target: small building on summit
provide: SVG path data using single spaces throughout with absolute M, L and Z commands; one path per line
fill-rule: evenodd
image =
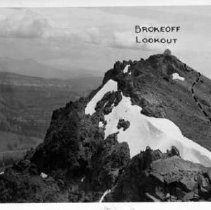
M 166 49 L 163 54 L 166 55 L 171 55 L 171 51 L 168 49 Z

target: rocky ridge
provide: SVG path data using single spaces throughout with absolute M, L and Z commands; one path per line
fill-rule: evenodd
M 177 201 L 210 200 L 210 169 L 202 165 L 183 160 L 175 147 L 165 153 L 147 148 L 144 152 L 142 151 L 131 159 L 129 146 L 126 141 L 121 143 L 117 140 L 118 132 L 105 137 L 105 127 L 107 122 L 104 117 L 113 111 L 111 110 L 120 103 L 123 95 L 131 98 L 132 104 L 143 107 L 141 113 L 150 117 L 169 119 L 179 126 L 185 136 L 200 144 L 207 149 L 211 149 L 210 139 L 211 131 L 210 123 L 195 103 L 191 93 L 192 83 L 198 78 L 198 73 L 172 55 L 159 54 L 151 56 L 145 60 L 116 62 L 113 68 L 106 73 L 101 86 L 86 98 L 82 98 L 74 102 L 70 102 L 64 107 L 54 111 L 52 116 L 51 123 L 43 143 L 38 146 L 35 151 L 31 151 L 24 159 L 5 171 L 0 177 L 0 202 L 60 202 L 67 201 L 74 202 L 99 201 L 105 190 L 111 190 L 102 201 Z M 94 95 L 111 79 L 118 83 L 118 91 L 108 92 L 97 102 L 94 115 L 85 115 L 85 108 Z M 129 121 L 120 118 L 117 128 L 125 131 L 131 126 Z M 210 105 L 209 93 L 204 91 L 204 108 L 208 110 Z M 197 91 L 202 91 L 206 87 L 211 89 L 211 81 L 202 76 L 204 80 L 203 87 Z M 184 82 L 172 79 L 172 73 L 177 73 L 185 78 Z M 49 176 L 45 179 L 39 176 L 43 172 Z

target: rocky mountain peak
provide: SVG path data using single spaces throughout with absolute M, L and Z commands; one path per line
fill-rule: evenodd
M 172 139 L 170 140 L 166 137 L 161 136 L 159 141 L 165 142 L 162 149 L 162 153 L 172 146 L 183 148 L 182 157 L 188 160 L 194 160 L 199 163 L 209 165 L 211 160 L 209 151 L 210 145 L 205 143 L 201 143 L 201 138 L 208 139 L 210 134 L 202 133 L 197 124 L 193 124 L 190 128 L 186 125 L 195 118 L 201 121 L 205 130 L 207 127 L 210 132 L 210 126 L 202 112 L 198 110 L 192 94 L 189 89 L 197 78 L 197 72 L 192 69 L 169 53 L 154 55 L 145 60 L 141 58 L 140 61 L 118 61 L 114 64 L 113 68 L 106 72 L 102 84 L 98 89 L 93 91 L 87 98 L 83 98 L 75 102 L 68 103 L 65 108 L 57 110 L 53 113 L 51 124 L 43 144 L 37 150 L 32 160 L 43 164 L 39 166 L 51 169 L 51 167 L 65 167 L 70 164 L 73 159 L 77 162 L 73 164 L 80 168 L 81 161 L 87 158 L 86 152 L 80 150 L 86 145 L 86 141 L 104 141 L 111 135 L 117 135 L 117 142 L 127 142 L 129 145 L 130 155 L 135 156 L 141 149 L 145 149 L 148 146 L 152 146 L 150 142 L 154 138 L 154 133 L 163 132 Z M 178 143 L 178 138 L 181 142 L 190 140 L 193 144 L 190 148 L 186 146 L 184 151 L 184 143 Z M 198 154 L 197 158 L 187 155 L 192 149 L 196 150 Z M 209 161 L 202 157 L 205 153 L 210 159 Z M 156 145 L 152 141 L 153 149 L 158 149 Z M 143 132 L 135 136 L 132 132 L 139 132 Z M 131 138 L 137 139 L 131 142 L 126 139 Z M 191 115 L 197 112 L 200 117 Z M 158 124 L 166 124 L 167 128 L 163 127 Z M 192 132 L 192 129 L 200 131 L 198 133 Z M 153 131 L 149 134 L 143 134 L 149 131 Z M 200 143 L 195 148 L 195 142 Z M 71 154 L 70 161 L 67 157 Z M 83 164 L 87 165 L 87 160 Z M 172 129 L 171 133 L 167 130 Z M 72 155 L 70 151 L 74 154 L 72 159 Z M 143 144 L 142 138 L 145 139 Z M 79 161 L 76 157 L 81 158 Z
M 89 95 L 74 102 L 70 102 L 64 107 L 54 111 L 49 128 L 43 143 L 27 158 L 27 164 L 16 165 L 14 169 L 37 176 L 44 172 L 48 177 L 53 177 L 62 190 L 68 190 L 69 201 L 94 201 L 98 200 L 119 201 L 128 201 L 169 200 L 169 193 L 173 200 L 195 200 L 208 199 L 210 191 L 209 177 L 211 164 L 211 144 L 209 140 L 211 135 L 210 117 L 209 108 L 211 103 L 208 90 L 211 86 L 211 81 L 179 60 L 168 52 L 163 54 L 153 55 L 146 60 L 142 59 L 138 61 L 118 61 L 114 64 L 113 68 L 106 72 L 101 86 Z M 176 165 L 176 170 L 171 168 L 171 164 Z M 175 178 L 171 173 L 176 173 L 176 183 L 174 182 Z M 196 190 L 195 186 L 201 186 L 200 190 Z M 164 166 L 165 175 L 161 174 Z M 180 176 L 182 169 L 184 177 Z M 169 189 L 164 193 L 163 189 Z M 189 173 L 190 167 L 193 172 Z M 187 180 L 192 180 L 189 184 Z M 124 192 L 124 188 L 128 193 Z

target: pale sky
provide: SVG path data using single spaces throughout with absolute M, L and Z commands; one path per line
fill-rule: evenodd
M 148 26 L 155 26 L 172 25 L 181 27 L 179 33 L 169 34 L 170 37 L 176 37 L 178 40 L 176 44 L 168 47 L 181 61 L 185 62 L 194 69 L 199 71 L 211 78 L 211 10 L 211 6 L 192 7 L 188 6 L 178 7 L 127 7 L 105 8 L 32 8 L 8 9 L 0 8 L 0 57 L 6 57 L 18 59 L 33 59 L 46 64 L 65 70 L 78 69 L 93 70 L 102 74 L 112 67 L 115 61 L 120 60 L 138 60 L 141 58 L 146 58 L 152 54 L 161 53 L 167 48 L 165 45 L 151 45 L 135 44 L 135 36 L 134 29 L 135 25 Z M 150 34 L 143 36 L 152 36 Z

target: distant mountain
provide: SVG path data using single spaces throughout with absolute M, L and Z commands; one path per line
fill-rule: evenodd
M 49 87 L 63 89 L 70 90 L 77 93 L 81 91 L 85 91 L 86 92 L 91 90 L 98 85 L 99 85 L 102 79 L 101 77 L 93 76 L 82 76 L 74 78 L 74 77 L 62 79 L 60 78 L 44 78 L 36 76 L 30 76 L 24 75 L 8 72 L 0 72 L 0 84 L 3 85 L 21 86 L 40 87 Z
M 20 74 L 29 76 L 46 78 L 50 78 L 67 79 L 78 77 L 90 77 L 94 76 L 92 73 L 87 70 L 77 69 L 71 69 L 67 71 L 56 68 L 49 65 L 43 64 L 40 63 L 35 60 L 31 59 L 25 59 L 21 60 L 12 58 L 4 57 L 0 57 L 0 72 L 8 72 Z
M 0 176 L 0 201 L 5 202 L 88 202 L 117 202 L 164 201 L 200 201 L 211 200 L 211 100 L 210 96 L 211 86 L 211 81 L 168 52 L 163 54 L 153 55 L 145 60 L 116 62 L 111 70 L 106 71 L 102 84 L 88 95 L 77 100 L 68 102 L 65 106 L 54 111 L 43 142 L 34 151 L 30 151 L 24 159 L 5 170 L 4 174 Z

